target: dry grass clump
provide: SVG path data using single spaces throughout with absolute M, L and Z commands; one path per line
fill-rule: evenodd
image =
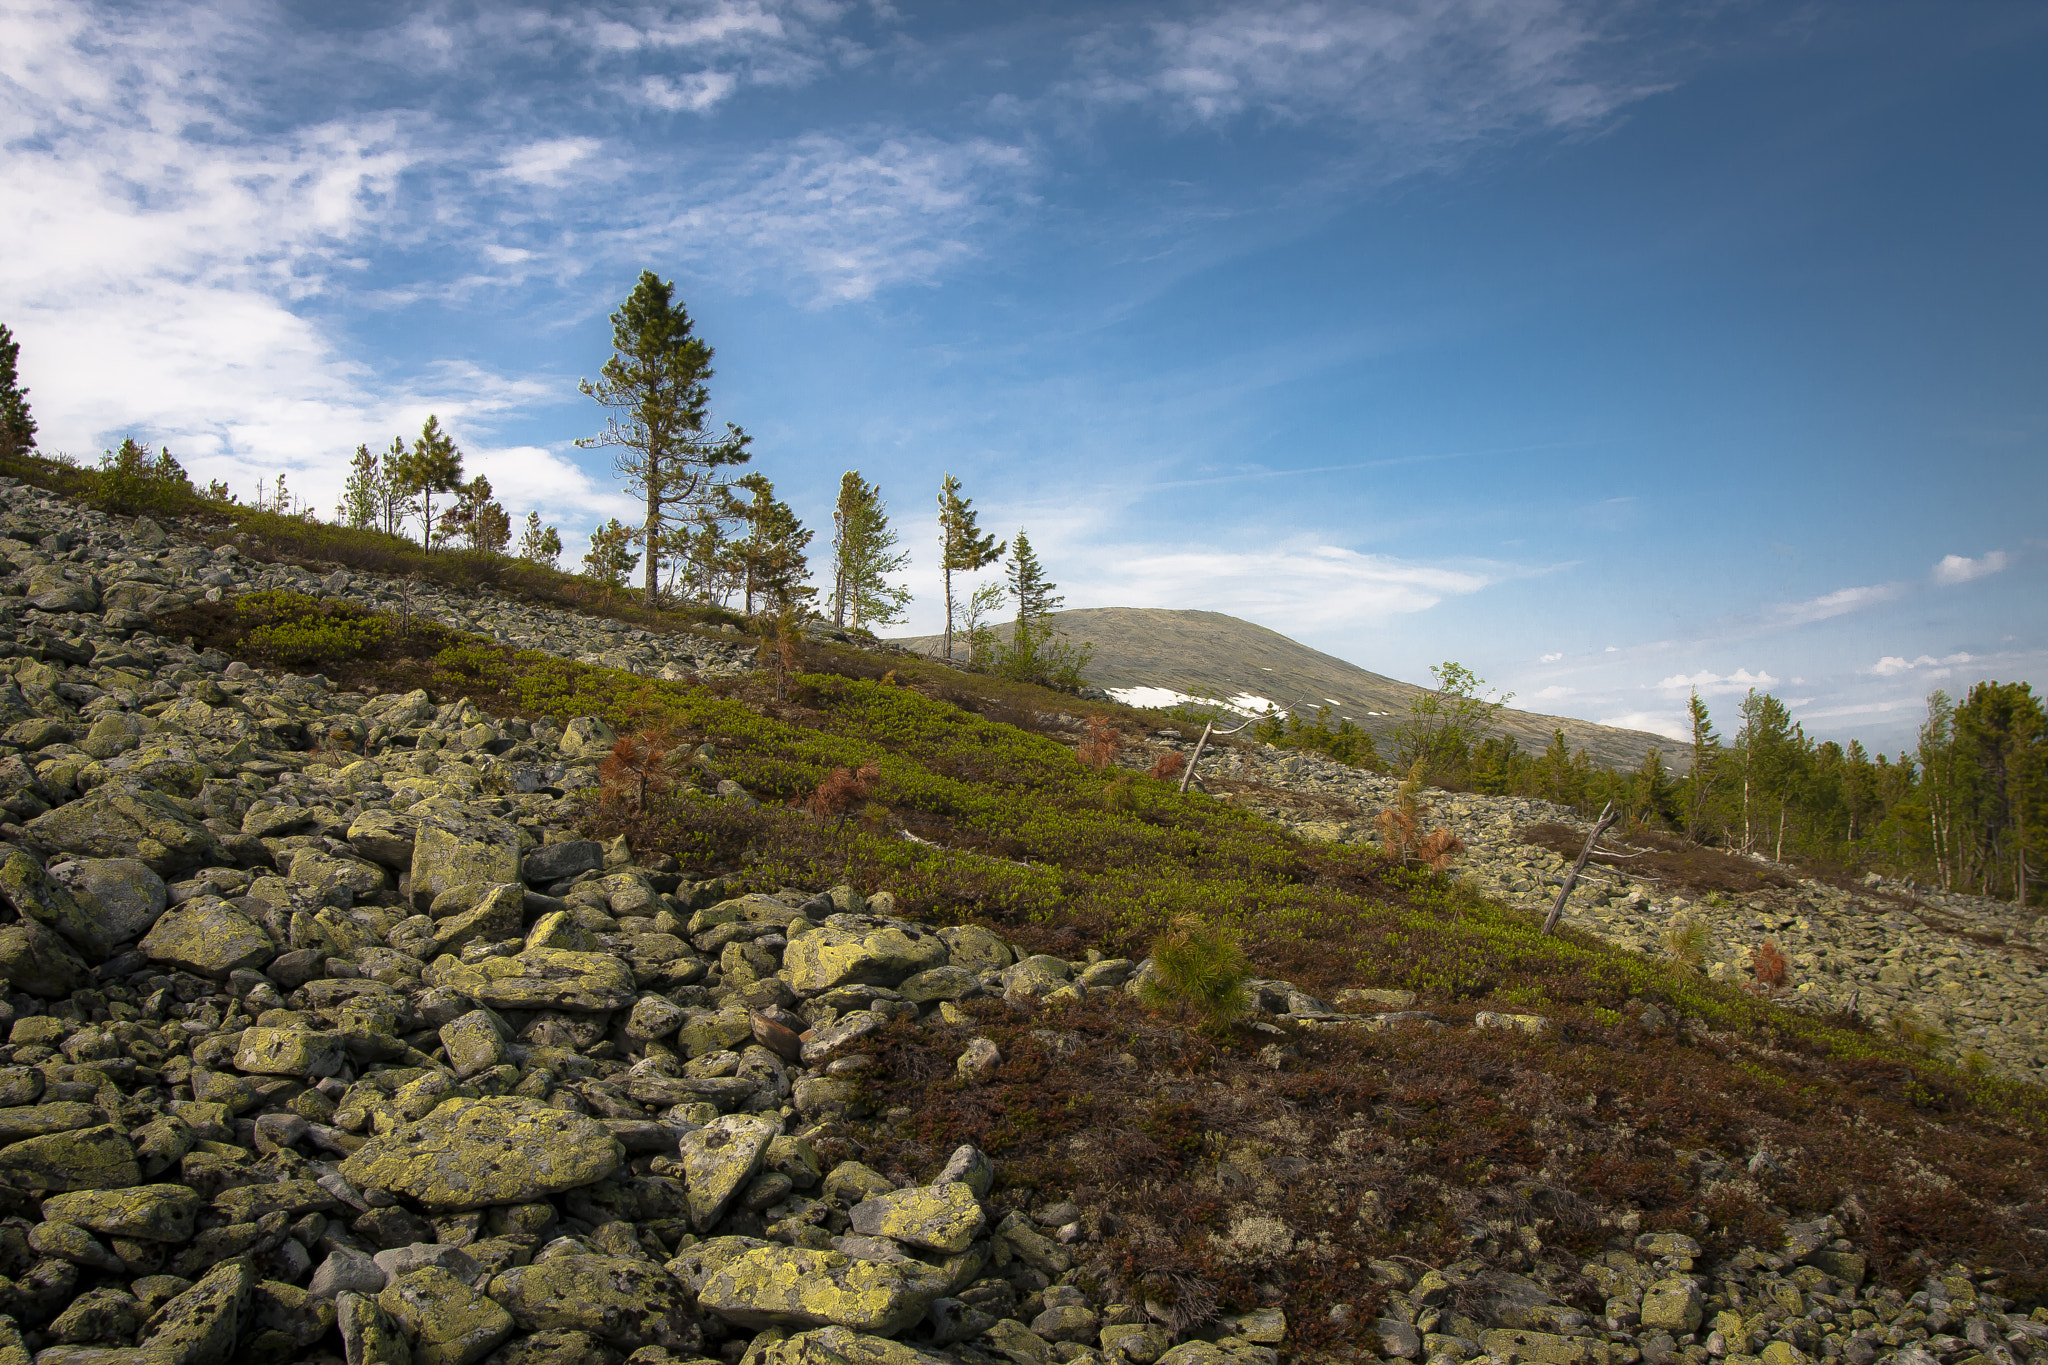
M 1752 962 L 1752 971 L 1758 983 L 1765 988 L 1773 990 L 1784 988 L 1789 977 L 1789 965 L 1784 955 L 1773 940 L 1766 939 L 1755 951 Z
M 1710 944 L 1710 933 L 1706 922 L 1692 915 L 1680 914 L 1671 920 L 1663 935 L 1663 944 L 1666 956 L 1675 964 L 1693 970 L 1703 967 Z

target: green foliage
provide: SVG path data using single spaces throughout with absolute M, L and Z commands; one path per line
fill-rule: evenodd
M 941 545 L 941 568 L 944 585 L 946 622 L 944 656 L 952 659 L 957 608 L 952 577 L 956 573 L 974 573 L 994 562 L 1004 554 L 1005 545 L 980 532 L 971 499 L 960 497 L 962 485 L 956 477 L 946 473 L 937 499 Z
M 1141 999 L 1155 1008 L 1184 1008 L 1194 1012 L 1208 1030 L 1221 1033 L 1239 1020 L 1249 1006 L 1245 986 L 1252 973 L 1240 939 L 1223 925 L 1188 915 L 1175 920 L 1169 931 L 1153 942 L 1151 954 L 1154 969 L 1141 985 Z
M 245 645 L 259 660 L 297 667 L 325 664 L 364 657 L 391 635 L 391 624 L 382 617 L 342 603 L 328 603 L 290 592 L 272 591 L 244 595 L 234 600 L 235 611 L 246 632 Z
M 1493 726 L 1513 694 L 1483 697 L 1484 681 L 1463 665 L 1450 661 L 1431 667 L 1435 688 L 1416 699 L 1399 733 L 1401 765 L 1422 764 L 1425 772 L 1438 779 L 1456 773 L 1468 763 L 1471 749 Z
M 98 467 L 85 472 L 85 499 L 102 510 L 125 515 L 178 516 L 191 510 L 202 499 L 184 470 L 166 446 L 153 456 L 147 446 L 125 438 L 117 450 L 105 452 Z
M 870 629 L 901 622 L 912 594 L 887 582 L 888 576 L 899 572 L 909 563 L 909 552 L 896 550 L 898 535 L 889 523 L 879 487 L 865 482 L 856 470 L 844 472 L 834 513 L 832 609 L 835 626 Z
M 615 588 L 622 587 L 641 556 L 631 549 L 633 531 L 612 517 L 605 523 L 592 531 L 584 560 L 586 576 L 604 587 L 607 602 Z
M 468 549 L 501 556 L 511 543 L 511 525 L 508 513 L 493 497 L 493 489 L 487 477 L 479 475 L 456 488 L 456 504 L 442 513 L 440 538 L 445 541 L 460 539 Z
M 1680 914 L 1672 919 L 1663 934 L 1663 944 L 1666 955 L 1675 965 L 1696 971 L 1703 966 L 1710 944 L 1710 934 L 1708 926 L 1704 921 L 1689 915 Z
M 559 533 L 554 526 L 543 526 L 538 511 L 530 511 L 522 532 L 518 554 L 521 559 L 550 568 L 556 567 L 563 548 Z
M 0 324 L 0 457 L 18 456 L 34 450 L 36 426 L 27 401 L 28 390 L 20 386 L 18 380 L 18 362 L 19 344 L 6 324 Z
M 984 670 L 1020 681 L 1071 693 L 1086 685 L 1084 672 L 1093 656 L 1093 644 L 1075 642 L 1055 630 L 1051 617 L 1064 602 L 1038 559 L 1025 531 L 1021 527 L 1014 541 L 1004 584 L 978 587 L 969 605 L 969 628 L 975 662 Z M 984 632 L 978 623 L 986 602 L 989 610 L 1006 592 L 1013 600 L 1016 616 L 1008 640 L 996 640 L 992 631 Z
M 405 499 L 417 499 L 417 511 L 422 523 L 421 543 L 431 552 L 439 539 L 433 507 L 435 493 L 454 493 L 461 487 L 463 457 L 451 438 L 439 427 L 437 417 L 430 413 L 411 448 L 392 460 L 388 471 L 395 491 Z
M 1280 747 L 1317 752 L 1351 766 L 1377 772 L 1386 770 L 1375 738 L 1348 719 L 1336 719 L 1330 706 L 1319 707 L 1313 719 L 1305 721 L 1297 712 L 1283 716 L 1270 706 L 1267 713 L 1249 732 L 1258 741 Z
M 758 471 L 738 479 L 722 493 L 727 515 L 738 521 L 745 530 L 744 537 L 731 543 L 730 552 L 738 574 L 746 615 L 754 615 L 758 609 L 771 614 L 786 614 L 816 594 L 807 581 L 809 572 L 804 552 L 815 533 L 804 527 L 790 506 L 774 497 L 774 485 Z M 733 495 L 732 488 L 748 494 L 746 499 Z

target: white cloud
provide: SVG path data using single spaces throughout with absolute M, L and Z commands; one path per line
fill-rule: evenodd
M 1935 583 L 1945 586 L 1962 584 L 2003 571 L 2010 564 L 2010 556 L 2004 550 L 1993 550 L 1976 559 L 1954 554 L 1947 555 L 1933 566 L 1931 573 Z
M 702 113 L 714 107 L 732 94 L 738 88 L 739 78 L 730 72 L 700 71 L 677 77 L 654 75 L 643 77 L 638 86 L 638 94 L 647 103 L 664 111 Z
M 1575 695 L 1579 689 L 1562 685 L 1555 684 L 1545 687 L 1533 694 L 1533 699 L 1541 701 L 1552 701 Z
M 1677 674 L 1664 678 L 1654 685 L 1658 690 L 1690 692 L 1696 690 L 1704 696 L 1744 693 L 1753 688 L 1764 689 L 1777 685 L 1781 680 L 1760 669 L 1753 672 L 1745 668 L 1739 668 L 1729 675 L 1722 675 L 1704 670 L 1693 675 Z
M 1217 124 L 1248 115 L 1291 122 L 1321 120 L 1352 126 L 1402 161 L 1428 161 L 1482 138 L 1532 129 L 1572 129 L 1592 125 L 1656 88 L 1599 71 L 1608 42 L 1589 5 L 1555 0 L 1393 0 L 1369 5 L 1298 0 L 1294 3 L 1235 3 L 1198 18 L 1155 23 L 1142 35 L 1110 29 L 1098 36 L 1082 93 L 1097 103 L 1147 103 L 1190 123 Z
M 560 186 L 568 172 L 585 162 L 601 149 L 602 143 L 597 139 L 585 136 L 548 139 L 528 144 L 516 149 L 504 159 L 500 171 L 506 178 L 529 185 Z
M 1803 625 L 1833 618 L 1896 599 L 1904 592 L 1904 586 L 1897 584 L 1881 584 L 1847 588 L 1797 603 L 1781 604 L 1772 609 L 1772 617 L 1777 625 Z
M 1565 655 L 1561 652 L 1551 652 L 1541 656 L 1539 662 L 1546 664 L 1557 662 L 1562 660 Z
M 1944 671 L 1931 676 L 1945 676 L 1947 668 L 1972 662 L 1975 657 L 1967 652 L 1959 652 L 1938 658 L 1923 653 L 1910 661 L 1902 656 L 1884 656 L 1874 665 L 1863 671 L 1879 676 L 1894 676 L 1925 668 L 1937 668 Z

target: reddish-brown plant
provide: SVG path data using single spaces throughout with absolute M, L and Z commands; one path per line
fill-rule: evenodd
M 1169 780 L 1179 776 L 1187 764 L 1185 756 L 1177 751 L 1170 751 L 1160 756 L 1150 771 L 1150 776 L 1159 780 Z
M 1100 771 L 1112 765 L 1122 745 L 1122 737 L 1105 717 L 1091 715 L 1086 722 L 1086 732 L 1077 749 L 1077 757 L 1084 766 Z
M 1421 840 L 1415 851 L 1416 858 L 1428 865 L 1432 870 L 1440 873 L 1446 870 L 1455 856 L 1466 850 L 1460 839 L 1448 829 L 1439 827 Z
M 598 773 L 606 801 L 618 801 L 629 793 L 633 809 L 639 812 L 647 811 L 650 797 L 666 793 L 676 785 L 676 749 L 684 740 L 672 727 L 653 727 L 621 736 L 608 757 L 600 764 Z
M 881 774 L 874 764 L 868 762 L 855 771 L 843 767 L 835 768 L 813 792 L 804 806 L 813 814 L 821 818 L 842 818 L 857 805 L 868 801 Z
M 1788 980 L 1788 962 L 1773 940 L 1765 940 L 1754 953 L 1752 968 L 1758 983 L 1772 989 L 1782 988 Z

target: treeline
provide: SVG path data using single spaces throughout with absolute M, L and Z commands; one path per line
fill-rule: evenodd
M 1523 750 L 1514 737 L 1492 732 L 1509 696 L 1485 697 L 1483 682 L 1459 664 L 1447 663 L 1432 670 L 1437 686 L 1419 700 L 1391 735 L 1384 757 L 1377 738 L 1323 710 L 1313 717 L 1266 715 L 1249 732 L 1263 742 L 1321 752 L 1360 767 L 1420 773 L 1429 782 L 1446 788 L 1551 799 L 1591 817 L 1611 801 L 1629 824 L 1780 860 L 1818 860 L 1902 876 L 1927 884 L 2029 904 L 2041 900 L 2041 870 L 2048 861 L 2048 712 L 2027 683 L 1980 682 L 1958 702 L 1942 690 L 1931 694 L 1915 750 L 1892 756 L 1809 736 L 1778 697 L 1752 689 L 1737 704 L 1732 735 L 1721 735 L 1706 701 L 1695 692 L 1689 699 L 1690 738 L 1679 755 L 1682 773 L 1655 747 L 1633 772 L 1596 766 L 1584 748 L 1573 752 L 1560 729 L 1540 754 Z
M 840 480 L 822 598 L 808 553 L 815 536 L 753 462 L 752 438 L 738 425 L 711 421 L 712 356 L 671 283 L 645 271 L 615 314 L 612 355 L 579 390 L 606 410 L 604 430 L 577 445 L 610 450 L 625 493 L 645 510 L 629 524 L 613 517 L 592 529 L 579 571 L 607 606 L 621 594 L 649 612 L 692 609 L 737 612 L 784 636 L 816 621 L 869 633 L 904 621 L 913 596 L 893 580 L 910 564 L 879 486 L 850 470 Z M 435 555 L 454 550 L 471 559 L 519 560 L 559 574 L 564 538 L 535 511 L 517 528 L 486 476 L 465 474 L 463 451 L 430 413 L 417 437 L 355 448 L 329 528 Z M 1063 602 L 1022 528 L 1009 543 L 983 533 L 960 481 L 948 473 L 938 491 L 946 657 L 961 665 L 1069 690 L 1078 689 L 1091 649 L 1058 636 L 1050 618 Z M 246 505 L 220 481 L 198 489 L 170 452 L 127 439 L 90 469 L 55 458 L 82 495 L 110 510 L 167 515 L 240 507 L 317 526 L 318 509 L 288 489 L 284 475 L 257 487 Z M 21 459 L 35 450 L 35 425 L 16 368 L 19 346 L 0 325 L 0 461 Z M 1000 614 L 1016 618 L 1007 640 L 992 629 Z

